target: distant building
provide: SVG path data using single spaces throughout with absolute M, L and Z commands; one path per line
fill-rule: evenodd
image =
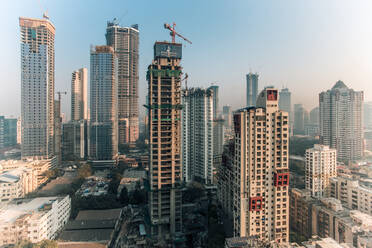
M 3 149 L 5 146 L 5 126 L 4 128 L 5 124 L 5 118 L 4 116 L 0 116 L 0 149 Z
M 314 124 L 319 125 L 319 107 L 317 107 L 313 108 L 310 112 L 310 124 Z
M 293 127 L 293 117 L 292 106 L 291 97 L 291 93 L 288 88 L 283 88 L 279 93 L 279 109 L 288 113 L 289 115 L 290 129 L 294 128 Z M 290 132 L 292 132 L 291 129 Z
M 65 161 L 78 160 L 82 160 L 87 159 L 88 155 L 88 124 L 87 120 L 83 120 L 79 121 L 72 121 L 63 124 L 62 129 L 62 160 Z
M 20 17 L 19 20 L 21 36 L 21 104 L 22 114 L 21 118 L 22 124 L 22 140 L 21 145 L 23 158 L 31 157 L 41 159 L 48 159 L 52 157 L 54 153 L 54 102 L 55 66 L 54 49 L 55 27 L 47 18 L 39 19 Z
M 372 102 L 364 102 L 363 111 L 363 119 L 364 123 L 363 124 L 364 128 L 368 129 L 372 129 Z
M 302 104 L 295 104 L 294 107 L 294 126 L 293 131 L 294 135 L 304 135 L 305 133 L 305 110 Z
M 111 160 L 118 152 L 117 102 L 117 59 L 112 47 L 108 46 L 96 46 L 91 50 L 90 57 L 90 71 L 91 74 L 90 79 L 90 127 L 90 146 L 89 157 L 93 160 Z
M 71 88 L 71 121 L 89 120 L 88 119 L 88 92 L 87 94 L 88 86 L 88 82 L 87 68 L 82 68 L 78 70 L 77 70 L 72 73 Z
M 363 91 L 355 91 L 347 87 L 342 81 L 338 81 L 332 88 L 332 89 L 319 94 L 320 127 L 320 141 L 321 143 L 337 150 L 338 160 L 346 162 L 358 160 L 364 156 L 362 120 Z
M 27 194 L 34 191 L 38 187 L 37 180 L 37 175 L 36 171 L 31 168 L 23 167 L 19 167 L 19 168 L 4 172 L 0 174 L 0 187 L 2 192 L 0 192 L 0 202 L 6 202 L 16 198 L 23 198 Z
M 183 177 L 185 181 L 197 180 L 207 184 L 213 184 L 213 141 L 213 114 L 214 110 L 213 101 L 213 91 L 209 89 L 193 88 L 191 89 L 184 89 L 182 96 L 182 103 L 183 107 L 182 114 L 182 158 Z
M 106 35 L 106 41 L 107 45 L 112 47 L 118 60 L 118 79 L 117 77 L 118 103 L 117 109 L 118 115 L 118 142 L 120 145 L 136 142 L 139 136 L 139 109 L 138 101 L 139 61 L 139 33 L 138 24 L 133 25 L 130 27 L 121 27 L 115 20 L 107 23 Z
M 21 144 L 22 136 L 22 131 L 21 120 L 19 117 L 17 120 L 17 144 Z
M 259 248 L 264 248 L 269 247 L 268 244 L 268 243 L 263 242 L 259 237 L 253 236 L 251 237 L 238 237 L 226 238 L 225 241 L 225 248 L 254 248 L 252 247 Z
M 305 155 L 306 159 L 305 172 L 305 184 L 306 188 L 310 191 L 312 196 L 316 198 L 321 198 L 327 195 L 325 190 L 329 190 L 330 179 L 337 176 L 337 159 L 336 150 L 323 145 L 315 144 L 313 148 L 307 149 Z
M 223 106 L 223 110 L 222 112 L 223 118 L 225 121 L 224 125 L 226 129 L 231 129 L 232 127 L 232 111 L 231 106 Z
M 219 86 L 215 85 L 213 85 L 207 88 L 213 92 L 213 120 L 217 119 L 218 118 L 219 110 Z
M 259 75 L 258 74 L 250 73 L 246 75 L 246 107 L 249 107 L 256 106 L 256 102 L 258 91 L 258 79 Z
M 223 151 L 224 139 L 224 126 L 225 120 L 221 118 L 218 118 L 213 121 L 213 163 L 215 168 L 216 168 L 220 165 Z
M 71 200 L 69 196 L 62 197 L 45 197 L 24 199 L 14 200 L 0 209 L 0 219 L 2 220 L 0 223 L 0 246 L 6 246 L 13 245 L 22 240 L 28 240 L 34 243 L 36 243 L 46 239 L 56 239 L 58 232 L 62 230 L 62 229 L 69 219 L 71 207 Z
M 270 242 L 274 241 L 280 244 L 286 244 L 289 240 L 289 197 L 288 193 L 289 181 L 288 159 L 289 131 L 289 126 L 288 113 L 279 110 L 278 103 L 278 90 L 271 88 L 267 88 L 259 94 L 255 107 L 246 108 L 239 110 L 234 113 L 235 146 L 234 163 L 234 180 L 234 201 L 233 215 L 234 225 L 234 236 L 238 237 L 257 236 L 261 240 Z

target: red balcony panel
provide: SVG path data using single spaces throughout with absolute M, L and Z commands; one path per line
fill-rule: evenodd
M 288 186 L 289 184 L 289 172 L 285 172 L 287 173 L 275 173 L 274 176 L 274 185 L 277 187 L 284 186 Z
M 262 197 L 260 196 L 256 196 L 258 197 L 250 197 L 249 206 L 249 211 L 260 211 L 262 210 L 264 206 L 264 202 Z

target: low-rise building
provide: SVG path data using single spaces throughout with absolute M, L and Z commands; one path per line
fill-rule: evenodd
M 0 210 L 0 247 L 6 247 L 22 240 L 30 240 L 33 244 L 45 239 L 54 239 L 58 233 L 68 221 L 70 215 L 71 205 L 71 200 L 69 196 L 62 197 L 45 197 L 26 199 L 15 200 L 3 206 Z
M 65 247 L 69 244 L 73 243 L 75 246 L 72 247 L 91 247 L 88 245 L 98 245 L 96 247 L 112 247 L 116 240 L 118 232 L 119 231 L 123 216 L 122 217 L 123 212 L 122 209 L 107 209 L 103 210 L 84 210 L 79 212 L 75 220 L 70 220 L 66 225 L 63 231 L 58 238 L 60 247 Z M 87 246 L 81 246 L 82 244 Z
M 9 201 L 16 198 L 22 198 L 27 194 L 33 191 L 37 188 L 37 177 L 36 172 L 30 168 L 24 167 L 19 168 L 15 169 L 0 174 L 0 201 L 3 202 Z
M 360 180 L 344 177 L 339 177 L 330 179 L 330 197 L 336 198 L 336 199 L 340 200 L 343 205 L 349 209 L 358 210 L 364 213 L 372 215 L 372 179 L 360 179 Z
M 46 182 L 48 178 L 46 177 L 45 173 L 56 166 L 57 161 L 56 157 L 54 157 L 50 159 L 45 159 L 39 160 L 35 159 L 11 160 L 1 160 L 0 163 L 0 173 L 4 173 L 4 172 L 20 168 L 27 167 L 25 168 L 30 168 L 34 171 L 35 171 L 37 178 L 37 187 Z

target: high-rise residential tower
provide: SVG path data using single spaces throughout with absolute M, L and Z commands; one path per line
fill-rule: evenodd
M 320 140 L 321 144 L 327 145 L 337 150 L 337 156 L 338 160 L 346 162 L 358 160 L 362 158 L 364 154 L 363 139 L 363 125 L 362 121 L 363 95 L 363 91 L 355 91 L 347 87 L 342 81 L 338 81 L 332 88 L 332 89 L 319 94 L 320 130 Z
M 330 184 L 330 178 L 337 177 L 337 161 L 336 150 L 324 145 L 315 144 L 314 147 L 306 150 L 305 183 L 306 188 L 310 191 L 312 196 L 318 198 L 327 197 L 326 191 Z
M 90 118 L 90 145 L 89 158 L 96 160 L 110 160 L 117 154 L 118 150 L 117 113 L 117 59 L 112 47 L 108 46 L 97 46 L 91 49 L 90 56 L 90 109 L 91 113 Z
M 183 177 L 185 181 L 189 181 L 193 180 L 200 181 L 206 184 L 212 184 L 213 180 L 213 91 L 209 89 L 193 88 L 191 89 L 184 89 L 182 96 L 182 104 L 183 108 L 182 115 L 182 159 Z
M 55 27 L 47 18 L 40 19 L 20 17 L 19 20 L 21 35 L 21 110 L 22 132 L 22 157 L 28 157 L 49 158 L 53 157 L 54 151 L 54 102 L 55 66 L 54 49 Z
M 256 105 L 256 101 L 258 92 L 258 79 L 259 75 L 258 74 L 250 73 L 246 75 L 246 107 L 251 107 Z
M 119 144 L 135 143 L 139 136 L 138 88 L 139 74 L 138 76 L 139 46 L 139 36 L 138 25 L 133 25 L 130 27 L 121 27 L 115 20 L 107 23 L 106 36 L 107 45 L 112 46 L 118 59 L 118 134 Z
M 72 73 L 71 88 L 71 121 L 75 121 L 86 120 L 88 119 L 88 96 L 87 92 L 88 88 L 88 83 L 87 68 L 82 68 L 78 70 L 77 70 Z
M 148 85 L 148 105 L 150 150 L 149 167 L 149 181 L 150 185 L 149 202 L 149 206 L 152 236 L 160 242 L 163 238 L 165 241 L 174 240 L 175 235 L 181 232 L 182 228 L 182 195 L 180 189 L 182 178 L 181 149 L 181 80 L 182 68 L 180 64 L 182 55 L 182 44 L 178 43 L 160 42 L 156 42 L 154 46 L 154 60 L 148 67 L 147 75 Z
M 289 242 L 289 202 L 288 187 L 289 183 L 288 156 L 289 136 L 288 113 L 278 109 L 278 91 L 273 88 L 267 88 L 258 95 L 256 107 L 250 107 L 239 110 L 234 113 L 235 149 L 234 174 L 234 219 L 234 236 L 244 237 L 257 235 L 260 240 L 267 241 L 274 241 L 281 244 Z

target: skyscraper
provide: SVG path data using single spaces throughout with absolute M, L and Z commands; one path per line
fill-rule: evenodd
M 372 102 L 365 102 L 363 108 L 363 116 L 364 128 L 372 129 Z
M 182 44 L 165 42 L 156 42 L 154 46 L 154 58 L 152 63 L 148 67 L 147 75 L 148 85 L 148 103 L 150 148 L 149 171 L 150 192 L 149 195 L 149 206 L 152 236 L 160 242 L 163 238 L 167 242 L 173 239 L 177 233 L 181 232 L 182 228 L 182 195 L 180 189 L 182 178 L 181 151 L 181 82 L 182 67 L 180 65 L 182 54 Z
M 5 127 L 4 129 L 5 123 L 5 118 L 4 116 L 0 116 L 0 149 L 3 149 L 5 146 Z
M 317 107 L 313 108 L 310 112 L 310 123 L 312 124 L 319 125 L 319 107 Z
M 118 59 L 118 132 L 119 144 L 135 143 L 139 137 L 138 98 L 138 82 L 139 78 L 138 71 L 139 49 L 139 36 L 138 25 L 133 25 L 130 27 L 121 27 L 115 20 L 107 23 L 106 36 L 107 45 L 112 46 Z
M 288 156 L 289 136 L 288 113 L 279 110 L 278 105 L 278 91 L 273 88 L 267 88 L 262 91 L 258 97 L 256 107 L 252 107 L 241 109 L 234 113 L 235 151 L 234 174 L 234 228 L 234 236 L 238 236 L 243 237 L 256 235 L 261 239 L 265 241 L 274 241 L 278 243 L 287 243 L 289 240 L 289 198 L 288 194 L 289 176 L 288 164 L 289 160 Z
M 223 106 L 223 118 L 225 121 L 225 123 L 224 124 L 227 129 L 231 129 L 232 125 L 232 113 L 231 106 Z
M 293 133 L 296 135 L 304 135 L 305 133 L 304 129 L 305 125 L 305 110 L 302 104 L 295 104 L 294 107 L 294 126 Z
M 5 118 L 4 129 L 4 142 L 6 147 L 11 147 L 16 145 L 17 143 L 17 119 L 13 118 Z
M 86 120 L 88 119 L 88 93 L 87 95 L 88 85 L 87 81 L 88 79 L 87 72 L 87 68 L 82 68 L 78 70 L 77 70 L 72 73 L 71 88 L 71 121 L 75 121 Z
M 209 89 L 193 88 L 191 89 L 183 90 L 182 101 L 183 108 L 182 115 L 182 158 L 183 177 L 185 181 L 189 181 L 193 180 L 200 181 L 206 184 L 212 184 L 213 180 L 213 91 Z
M 350 89 L 341 81 L 337 81 L 331 90 L 319 94 L 320 127 L 320 140 L 321 144 L 327 145 L 337 150 L 337 156 L 338 160 L 346 162 L 357 160 L 362 158 L 364 154 L 363 141 L 362 114 L 363 96 L 363 92 Z
M 55 28 L 48 18 L 43 19 L 39 19 L 20 17 L 19 22 L 21 30 L 21 101 L 22 141 L 22 157 L 52 158 L 54 151 L 54 86 L 55 82 L 54 75 L 55 71 L 54 46 Z
M 337 163 L 336 150 L 323 145 L 315 144 L 313 148 L 307 149 L 305 157 L 306 158 L 305 175 L 305 184 L 306 188 L 310 191 L 312 196 L 317 198 L 321 198 L 326 196 L 326 190 L 328 189 L 330 182 L 330 178 L 337 177 Z
M 246 107 L 251 107 L 256 105 L 256 101 L 258 92 L 258 79 L 259 75 L 257 74 L 250 73 L 246 75 Z
M 213 85 L 208 88 L 208 89 L 212 91 L 213 95 L 213 119 L 217 119 L 219 111 L 219 94 L 218 96 L 219 90 L 219 86 L 215 85 Z
M 117 59 L 112 47 L 108 46 L 97 46 L 92 48 L 90 54 L 90 107 L 91 112 L 90 121 L 90 158 L 96 160 L 110 160 L 118 153 L 118 142 L 117 138 L 118 134 L 117 129 Z

